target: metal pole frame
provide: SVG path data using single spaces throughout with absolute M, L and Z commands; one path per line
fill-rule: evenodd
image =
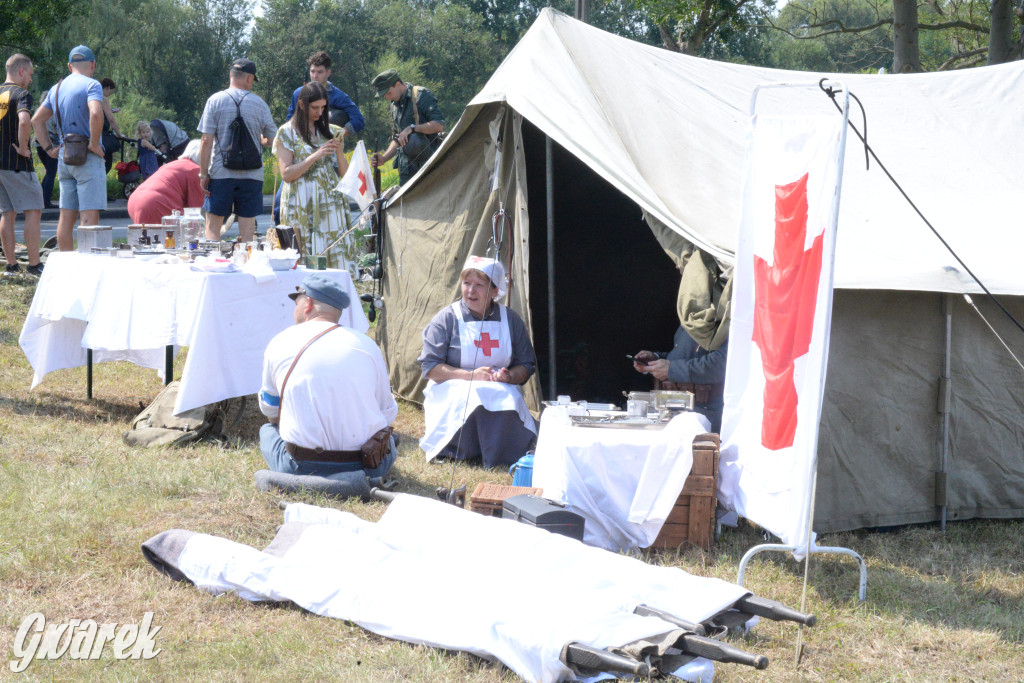
M 547 260 L 548 280 L 547 284 L 548 302 L 548 337 L 549 357 L 548 398 L 553 401 L 557 394 L 557 371 L 555 277 L 555 248 L 554 197 L 553 144 L 550 136 L 545 135 L 546 196 Z
M 805 573 L 811 553 L 828 554 L 838 554 L 852 557 L 858 562 L 860 573 L 858 596 L 860 601 L 865 601 L 867 578 L 866 567 L 862 557 L 851 549 L 839 547 L 822 547 L 812 544 L 811 540 L 816 491 L 818 432 L 820 421 L 815 426 L 812 466 L 814 473 L 808 508 L 808 532 L 806 545 L 803 549 L 805 556 Z M 837 229 L 839 202 L 841 192 L 848 124 L 850 97 L 849 91 L 841 81 L 829 81 L 832 86 L 844 94 L 843 115 L 837 177 L 838 189 L 833 198 L 832 224 L 827 228 L 835 234 Z M 761 544 L 749 549 L 740 560 L 736 584 L 743 586 L 747 563 L 755 554 L 768 551 L 795 552 L 801 549 L 794 545 L 780 544 Z M 780 88 L 804 88 L 809 87 L 820 88 L 819 83 L 792 83 L 782 82 L 756 86 L 751 96 L 750 111 L 751 118 L 755 115 L 758 95 L 761 89 Z M 835 238 L 831 241 L 833 247 L 829 255 L 830 265 L 828 287 L 833 290 Z M 828 358 L 828 348 L 822 355 L 821 377 L 825 377 Z M 819 416 L 823 397 L 824 391 L 819 402 Z

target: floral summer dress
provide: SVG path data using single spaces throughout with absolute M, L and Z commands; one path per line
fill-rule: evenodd
M 281 201 L 281 223 L 296 229 L 300 234 L 305 254 L 318 255 L 347 230 L 346 209 L 347 201 L 343 194 L 334 189 L 341 180 L 334 169 L 331 156 L 318 160 L 299 180 L 283 183 Z M 357 277 L 358 244 L 351 234 L 326 253 L 328 267 L 349 270 L 353 278 Z M 290 122 L 280 127 L 278 134 L 284 147 L 292 151 L 295 162 L 301 162 L 312 154 L 325 140 L 314 131 L 313 146 L 306 144 Z M 331 125 L 332 134 L 339 131 L 339 127 Z

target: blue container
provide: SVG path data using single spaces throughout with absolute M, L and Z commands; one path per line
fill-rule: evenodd
M 528 452 L 510 467 L 509 473 L 513 478 L 512 486 L 523 486 L 527 487 L 532 486 L 532 476 L 534 457 L 534 452 Z

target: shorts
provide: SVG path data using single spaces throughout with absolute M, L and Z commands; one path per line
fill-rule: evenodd
M 104 158 L 89 151 L 85 164 L 78 166 L 69 166 L 63 162 L 63 149 L 58 159 L 58 177 L 60 189 L 59 207 L 63 210 L 83 211 L 98 210 L 107 210 L 107 191 Z
M 226 217 L 233 213 L 239 218 L 252 218 L 263 214 L 263 196 L 262 192 L 263 182 L 259 180 L 251 179 L 223 178 L 217 179 L 210 178 L 208 187 L 210 194 L 204 201 L 203 208 L 207 213 L 217 216 Z
M 40 210 L 43 208 L 43 197 L 41 185 L 34 171 L 24 171 L 0 170 L 0 213 Z

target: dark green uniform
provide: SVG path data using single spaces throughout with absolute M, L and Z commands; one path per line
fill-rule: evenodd
M 445 124 L 445 119 L 436 99 L 431 91 L 406 83 L 406 92 L 399 101 L 390 103 L 390 111 L 393 122 L 393 132 L 396 134 L 406 128 L 417 123 L 413 103 L 414 89 L 416 94 L 415 106 L 419 113 L 419 124 L 435 121 Z M 430 157 L 439 144 L 438 134 L 427 136 L 432 144 L 414 159 L 410 159 L 401 147 L 396 154 L 394 164 L 399 170 L 400 184 L 405 184 Z

